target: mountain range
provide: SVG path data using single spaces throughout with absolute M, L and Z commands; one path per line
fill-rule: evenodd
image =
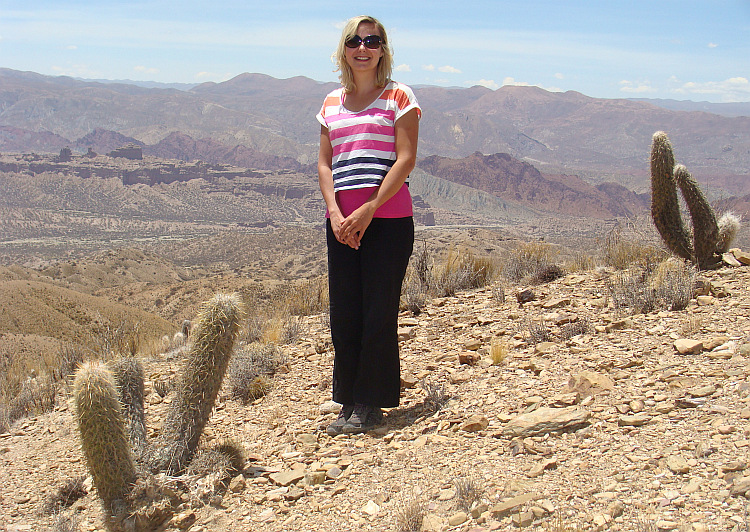
M 712 199 L 750 196 L 750 117 L 671 109 L 645 101 L 592 98 L 576 92 L 554 93 L 535 87 L 505 86 L 495 90 L 477 86 L 468 88 L 414 87 L 424 113 L 420 126 L 419 166 L 425 173 L 543 211 L 604 217 L 628 215 L 646 209 L 648 201 L 648 157 L 652 133 L 666 130 L 673 142 L 678 162 L 685 163 Z M 144 154 L 186 161 L 202 160 L 264 170 L 315 174 L 319 128 L 314 118 L 325 95 L 338 85 L 299 77 L 279 80 L 265 75 L 245 73 L 222 83 L 204 83 L 187 89 L 143 87 L 132 83 L 102 83 L 0 68 L 0 152 L 56 152 L 67 145 L 82 154 L 89 148 L 103 154 L 130 142 L 142 146 Z M 742 106 L 734 106 L 734 114 L 742 112 Z

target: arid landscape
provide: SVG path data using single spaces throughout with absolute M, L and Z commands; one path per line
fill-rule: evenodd
M 105 531 L 101 507 L 82 455 L 71 398 L 72 366 L 84 359 L 131 355 L 144 366 L 148 435 L 157 436 L 175 392 L 168 387 L 182 368 L 191 343 L 178 331 L 216 293 L 239 293 L 247 311 L 233 357 L 239 362 L 264 352 L 260 391 L 238 397 L 236 365 L 230 369 L 200 443 L 205 450 L 229 440 L 243 451 L 240 465 L 222 475 L 199 473 L 163 480 L 179 493 L 158 531 L 491 531 L 495 530 L 746 531 L 750 525 L 750 255 L 750 232 L 743 226 L 720 268 L 700 273 L 668 258 L 650 219 L 649 147 L 654 130 L 668 130 L 679 161 L 687 165 L 716 208 L 750 216 L 750 119 L 741 107 L 677 111 L 663 102 L 593 99 L 578 93 L 552 93 L 533 87 L 450 89 L 423 86 L 416 91 L 424 109 L 418 165 L 410 178 L 417 228 L 415 251 L 404 291 L 399 333 L 402 358 L 402 405 L 386 412 L 386 425 L 366 435 L 329 437 L 323 429 L 337 414 L 330 401 L 333 352 L 326 316 L 324 209 L 314 168 L 317 106 L 330 87 L 302 77 L 283 80 L 252 74 L 182 90 L 92 82 L 0 69 L 0 369 L 4 377 L 0 391 L 0 531 Z

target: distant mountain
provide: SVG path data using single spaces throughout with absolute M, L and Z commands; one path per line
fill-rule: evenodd
M 660 129 L 669 132 L 679 162 L 685 163 L 699 182 L 709 184 L 720 195 L 744 195 L 750 192 L 750 118 L 672 110 L 642 101 L 591 98 L 577 92 L 551 93 L 536 87 L 506 86 L 494 91 L 483 87 L 461 88 L 420 87 L 414 88 L 424 112 L 420 127 L 419 155 L 462 158 L 478 152 L 484 154 L 505 153 L 532 164 L 545 174 L 575 175 L 592 184 L 614 182 L 640 192 L 648 191 L 648 156 L 652 133 Z M 197 141 L 193 148 L 221 155 L 222 149 L 207 141 L 225 146 L 228 155 L 245 158 L 241 151 L 248 150 L 277 157 L 293 159 L 303 166 L 316 163 L 319 127 L 314 118 L 325 94 L 337 85 L 300 77 L 277 79 L 260 74 L 243 74 L 222 83 L 203 83 L 187 91 L 116 83 L 87 82 L 65 77 L 52 77 L 0 68 L 0 125 L 45 135 L 52 134 L 67 139 L 80 139 L 100 127 L 153 147 L 177 132 Z M 5 129 L 0 137 L 0 151 L 13 151 L 53 143 L 53 138 L 40 139 L 24 132 L 22 139 Z M 187 153 L 188 145 L 179 148 L 180 158 L 199 158 L 205 155 Z
M 646 195 L 638 195 L 617 184 L 607 183 L 594 187 L 575 176 L 563 175 L 554 176 L 544 175 L 532 165 L 514 158 L 507 154 L 484 155 L 478 152 L 461 159 L 451 159 L 438 156 L 431 156 L 419 161 L 418 167 L 432 175 L 486 192 L 500 198 L 539 210 L 574 216 L 603 218 L 641 214 L 648 208 L 650 198 Z
M 713 103 L 704 101 L 697 102 L 686 100 L 660 99 L 632 98 L 631 101 L 635 101 L 649 103 L 666 109 L 678 111 L 703 112 L 730 117 L 750 117 L 750 102 Z

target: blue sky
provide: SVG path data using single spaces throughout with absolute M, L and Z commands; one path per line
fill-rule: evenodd
M 244 72 L 258 72 L 281 78 L 303 75 L 323 82 L 337 80 L 330 58 L 345 19 L 365 12 L 379 18 L 388 29 L 397 67 L 393 78 L 412 85 L 425 84 L 462 87 L 481 85 L 494 89 L 506 84 L 536 85 L 552 91 L 574 90 L 598 98 L 640 97 L 719 102 L 750 101 L 750 0 L 663 0 L 659 2 L 636 0 L 565 1 L 561 0 L 489 1 L 410 0 L 369 2 L 322 0 L 164 1 L 0 0 L 0 67 L 93 79 L 122 79 L 193 83 L 225 80 Z

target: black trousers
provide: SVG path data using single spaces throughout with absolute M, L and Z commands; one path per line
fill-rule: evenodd
M 400 395 L 400 365 L 397 334 L 399 302 L 402 284 L 414 243 L 414 226 L 412 217 L 402 218 L 375 218 L 368 227 L 357 251 L 337 241 L 327 220 L 327 234 L 331 333 L 335 351 L 333 379 L 333 401 L 349 405 L 358 403 L 374 407 L 398 407 Z

